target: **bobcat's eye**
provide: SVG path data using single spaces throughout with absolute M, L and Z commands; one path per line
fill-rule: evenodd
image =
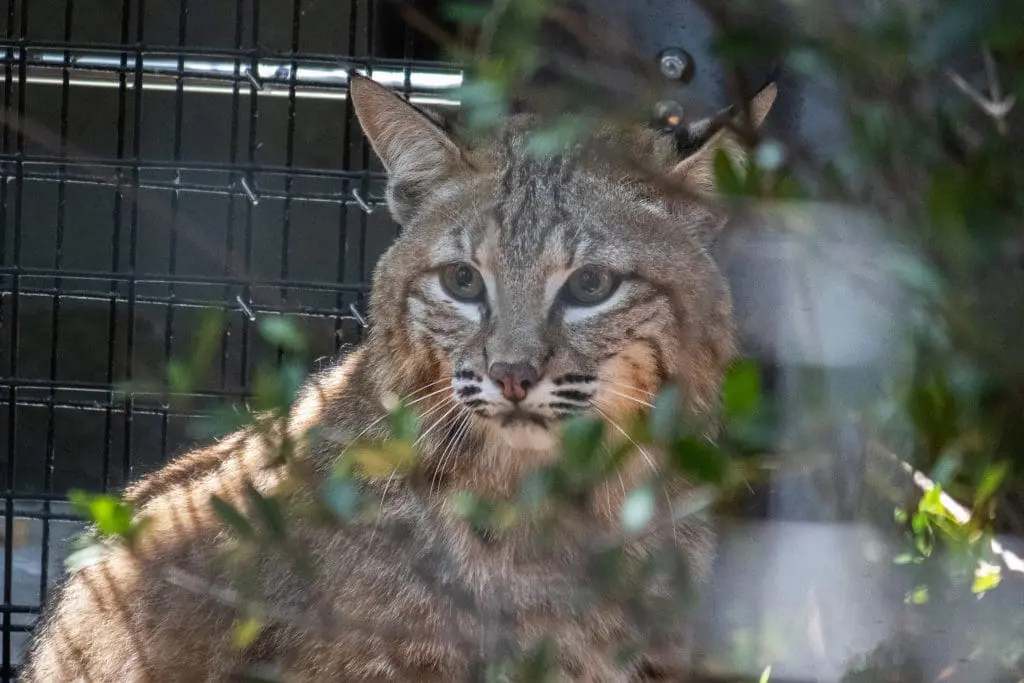
M 440 279 L 443 287 L 449 295 L 460 300 L 467 301 L 479 298 L 484 290 L 484 281 L 478 270 L 468 263 L 458 262 L 447 265 L 443 270 Z
M 572 273 L 564 286 L 564 294 L 569 303 L 584 306 L 590 306 L 598 304 L 609 298 L 618 287 L 620 279 L 609 270 L 595 266 L 585 266 Z

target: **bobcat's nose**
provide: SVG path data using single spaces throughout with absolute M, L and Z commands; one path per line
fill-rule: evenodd
M 529 389 L 538 382 L 538 371 L 531 365 L 527 363 L 510 363 L 496 362 L 491 365 L 488 372 L 489 377 L 502 387 L 502 395 L 507 399 L 513 402 L 519 402 L 525 398 Z

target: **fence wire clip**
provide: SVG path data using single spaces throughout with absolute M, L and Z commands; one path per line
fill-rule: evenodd
M 253 72 L 252 67 L 246 69 L 244 74 L 246 78 L 255 90 L 259 91 L 264 91 L 265 86 L 262 80 L 255 74 Z
M 371 214 L 374 212 L 374 208 L 369 205 L 361 196 L 357 188 L 353 188 L 351 191 L 352 196 L 356 202 L 366 214 Z
M 252 322 L 256 322 L 256 316 L 251 309 L 242 298 L 241 295 L 237 295 L 236 300 L 240 307 L 242 311 L 248 318 Z
M 259 197 L 249 184 L 245 178 L 241 178 L 240 183 L 241 187 L 253 206 L 257 206 L 260 201 Z
M 350 303 L 349 309 L 353 316 L 361 327 L 367 327 L 367 322 L 361 314 L 355 305 L 355 303 Z

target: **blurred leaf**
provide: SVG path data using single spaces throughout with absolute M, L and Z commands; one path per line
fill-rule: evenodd
M 908 514 L 906 510 L 899 507 L 895 507 L 893 513 L 894 519 L 897 523 L 902 525 L 907 523 L 909 520 Z
M 252 541 L 256 539 L 256 534 L 252 526 L 243 514 L 233 506 L 215 494 L 210 495 L 210 503 L 215 513 L 240 539 Z
M 660 442 L 669 442 L 674 439 L 680 428 L 680 411 L 681 399 L 679 389 L 674 386 L 667 386 L 660 391 L 654 401 L 654 406 L 650 414 L 650 421 L 651 435 L 654 440 Z
M 329 509 L 338 517 L 344 519 L 351 518 L 357 511 L 361 498 L 361 494 L 357 483 L 346 477 L 335 475 L 329 477 L 325 485 L 325 501 Z
M 1001 567 L 996 565 L 983 561 L 979 561 L 974 573 L 974 579 L 972 585 L 972 593 L 980 596 L 998 586 L 1001 580 Z
M 584 134 L 595 126 L 595 122 L 583 117 L 569 116 L 563 116 L 553 126 L 535 131 L 531 134 L 527 143 L 527 153 L 537 157 L 549 157 L 563 151 L 579 140 Z
M 444 3 L 442 11 L 444 18 L 454 23 L 475 24 L 480 24 L 487 16 L 490 10 L 486 4 L 482 4 L 470 2 L 449 2 Z
M 289 361 L 282 364 L 280 368 L 264 366 L 257 371 L 252 382 L 252 405 L 258 411 L 282 411 L 293 404 L 305 378 L 305 370 L 301 363 Z
M 941 501 L 941 486 L 936 484 L 921 497 L 918 506 L 918 511 L 938 516 L 945 516 L 948 514 L 944 506 Z
M 351 449 L 346 457 L 350 459 L 355 469 L 365 476 L 372 479 L 385 479 L 408 471 L 415 463 L 415 454 L 409 443 L 397 441 L 390 441 L 378 446 L 356 446 Z
M 732 364 L 727 373 L 723 385 L 723 400 L 726 415 L 731 418 L 746 417 L 750 416 L 757 411 L 761 403 L 761 379 L 759 369 L 753 361 L 746 359 L 741 359 Z
M 648 487 L 632 490 L 624 502 L 620 514 L 623 527 L 627 532 L 636 532 L 645 528 L 653 517 L 655 510 L 654 492 Z
M 236 648 L 241 649 L 246 648 L 254 643 L 261 632 L 263 628 L 261 621 L 253 617 L 242 620 L 236 620 L 233 626 L 232 642 Z
M 415 441 L 420 432 L 420 419 L 416 412 L 406 406 L 399 405 L 395 410 L 390 413 L 389 422 L 391 430 L 391 434 L 394 439 L 411 443 Z
M 759 679 L 759 683 L 768 683 L 770 678 L 772 669 L 771 665 L 768 665 L 763 671 Z
M 904 601 L 907 604 L 921 605 L 927 603 L 929 599 L 929 590 L 927 586 L 921 585 L 906 594 Z
M 714 445 L 702 438 L 686 438 L 676 442 L 671 449 L 674 464 L 679 471 L 692 477 L 701 483 L 722 483 L 728 470 L 728 461 L 725 455 Z
M 219 406 L 200 418 L 189 423 L 189 436 L 201 440 L 218 439 L 231 433 L 251 422 L 253 416 L 241 406 L 228 404 Z
M 302 334 L 289 319 L 282 315 L 267 315 L 258 319 L 257 323 L 260 334 L 270 344 L 295 352 L 303 351 L 306 347 L 306 343 Z
M 467 491 L 459 491 L 450 497 L 449 501 L 452 511 L 457 515 L 464 518 L 473 516 L 476 512 L 479 506 L 479 502 L 477 496 L 471 492 Z
M 901 553 L 894 558 L 893 563 L 899 565 L 903 565 L 911 563 L 914 561 L 914 556 L 909 553 Z
M 462 103 L 467 126 L 472 129 L 483 130 L 494 127 L 506 120 L 509 110 L 507 98 L 497 79 L 488 80 L 481 79 L 464 82 L 452 96 Z
M 277 499 L 263 495 L 253 487 L 251 483 L 246 483 L 245 491 L 255 513 L 259 518 L 263 526 L 273 541 L 278 542 L 285 540 L 287 533 L 285 516 L 280 503 Z
M 604 425 L 602 421 L 590 416 L 580 415 L 574 417 L 567 421 L 564 427 L 561 440 L 563 454 L 570 462 L 581 463 L 590 462 L 602 441 Z
M 184 362 L 173 360 L 167 364 L 167 377 L 169 386 L 172 392 L 183 394 L 190 392 L 193 387 L 193 378 L 189 368 Z
M 986 468 L 975 492 L 974 499 L 975 506 L 980 505 L 991 498 L 999 489 L 1008 474 L 1010 464 L 1006 461 L 1001 461 Z
M 94 525 L 103 536 L 122 537 L 130 535 L 132 530 L 133 514 L 132 508 L 118 497 L 108 494 L 92 494 L 79 490 L 71 490 L 68 494 L 69 501 L 75 509 Z
M 729 155 L 724 148 L 719 148 L 715 154 L 714 165 L 716 187 L 722 194 L 729 195 L 740 195 L 744 194 L 745 184 L 739 173 L 735 167 Z

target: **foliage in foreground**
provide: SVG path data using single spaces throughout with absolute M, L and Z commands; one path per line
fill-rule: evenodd
M 580 502 L 636 448 L 663 448 L 681 473 L 701 484 L 687 500 L 677 501 L 679 515 L 696 514 L 714 505 L 725 510 L 757 482 L 816 467 L 815 454 L 787 447 L 787 436 L 828 433 L 852 422 L 862 430 L 862 444 L 878 441 L 894 466 L 902 460 L 929 477 L 925 493 L 887 477 L 867 477 L 858 516 L 870 520 L 888 538 L 902 635 L 849 670 L 848 681 L 1019 680 L 1024 674 L 1024 621 L 987 613 L 994 600 L 1020 600 L 1023 577 L 992 551 L 996 532 L 1024 532 L 1024 355 L 1019 337 L 1024 313 L 1024 159 L 1019 111 L 1012 104 L 1024 95 L 1024 23 L 1014 2 L 937 1 L 921 3 L 882 2 L 839 8 L 830 3 L 791 3 L 784 27 L 757 32 L 759 7 L 754 3 L 704 3 L 720 31 L 716 55 L 737 68 L 731 80 L 735 102 L 741 102 L 742 64 L 775 60 L 791 73 L 831 85 L 843 107 L 848 143 L 841 153 L 822 158 L 785 135 L 764 139 L 738 122 L 736 132 L 754 149 L 746 168 L 734 168 L 724 156 L 717 163 L 718 188 L 739 205 L 753 201 L 834 202 L 866 211 L 886 227 L 886 237 L 912 255 L 889 263 L 887 275 L 900 282 L 909 303 L 902 349 L 908 371 L 839 406 L 822 391 L 829 368 L 792 368 L 807 399 L 783 415 L 750 361 L 736 363 L 723 391 L 724 431 L 714 445 L 684 430 L 669 387 L 649 414 L 629 426 L 618 447 L 605 448 L 601 424 L 581 418 L 566 427 L 562 460 L 532 477 L 514 501 L 487 501 L 465 492 L 450 501 L 484 535 Z M 469 124 L 491 126 L 508 113 L 512 100 L 548 105 L 551 122 L 535 141 L 541 154 L 571 143 L 601 116 L 624 117 L 652 107 L 642 74 L 631 97 L 607 96 L 610 86 L 581 72 L 540 89 L 533 77 L 551 62 L 535 39 L 543 22 L 555 15 L 550 0 L 528 0 L 481 9 L 477 3 L 449 3 L 447 12 L 475 29 L 482 47 L 468 58 L 474 73 L 461 92 Z M 393 439 L 352 448 L 340 461 L 322 500 L 325 511 L 346 523 L 373 517 L 375 502 L 362 497 L 359 477 L 416 476 L 412 448 L 420 428 L 408 410 L 398 406 L 391 422 Z M 258 322 L 266 343 L 282 348 L 283 363 L 256 374 L 249 406 L 253 412 L 286 410 L 302 378 L 304 342 L 284 318 L 272 316 Z M 241 544 L 286 544 L 288 532 L 278 500 L 253 492 L 258 525 L 222 501 L 214 504 Z M 114 497 L 79 494 L 74 504 L 93 524 L 92 538 L 132 544 L 141 523 Z M 194 355 L 170 366 L 167 383 L 175 393 L 186 393 L 206 366 L 221 331 L 213 321 L 197 341 Z M 655 508 L 650 486 L 631 492 L 621 520 L 623 538 L 644 532 Z M 719 662 L 759 671 L 772 662 L 772 648 L 739 645 L 719 655 Z M 510 664 L 521 668 L 521 680 L 542 680 L 554 654 L 542 648 Z M 236 643 L 250 643 L 261 627 L 257 595 L 238 620 Z M 251 413 L 232 409 L 215 417 L 215 431 L 237 427 Z M 584 45 L 587 60 L 628 62 L 627 55 L 605 49 L 603 58 Z M 613 543 L 601 549 L 609 574 L 616 573 Z M 950 625 L 941 639 L 922 625 L 942 620 Z M 87 561 L 93 551 L 87 543 L 72 562 Z M 949 499 L 965 504 L 961 514 L 950 510 Z M 607 105 L 627 102 L 628 112 Z

